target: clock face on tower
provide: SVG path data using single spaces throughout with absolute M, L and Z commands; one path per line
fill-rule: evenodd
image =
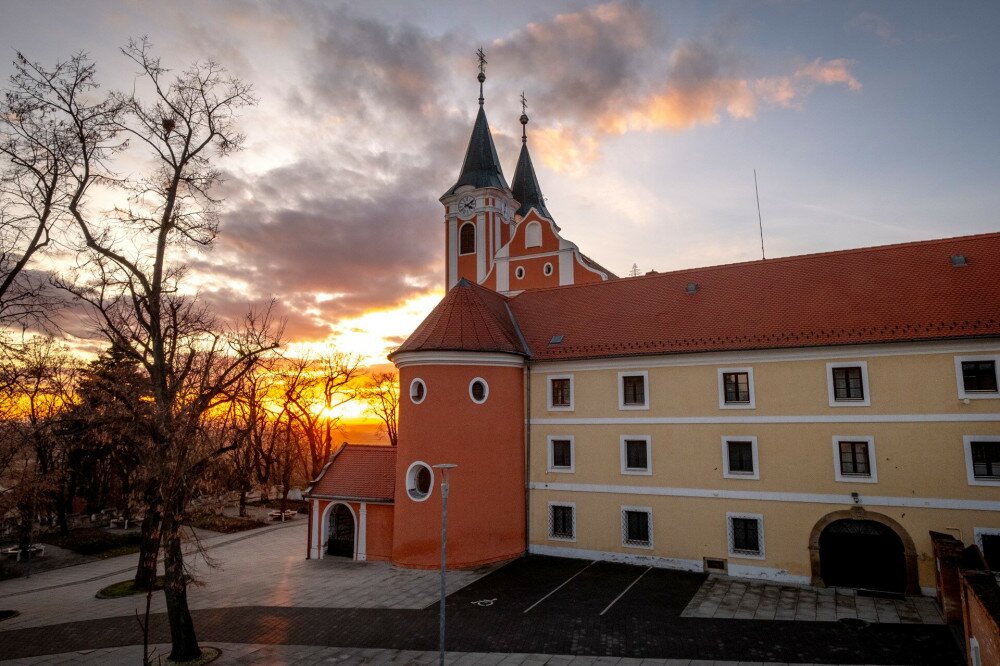
M 459 214 L 469 214 L 473 212 L 475 208 L 475 198 L 470 195 L 467 195 L 461 199 L 459 203 Z

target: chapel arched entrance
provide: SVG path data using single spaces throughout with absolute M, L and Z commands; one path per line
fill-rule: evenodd
M 813 584 L 829 587 L 846 587 L 895 593 L 918 594 L 919 590 L 917 579 L 916 552 L 912 540 L 903 528 L 892 519 L 880 514 L 864 511 L 843 511 L 830 514 L 819 521 L 813 529 L 810 541 Z
M 339 503 L 334 505 L 329 515 L 329 537 L 327 543 L 327 555 L 353 558 L 355 550 L 354 542 L 356 529 L 355 521 L 352 511 L 347 505 Z

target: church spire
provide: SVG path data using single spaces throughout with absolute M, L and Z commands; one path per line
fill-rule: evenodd
M 549 219 L 553 219 L 545 206 L 544 201 L 527 146 L 526 126 L 529 120 L 526 111 L 527 103 L 523 91 L 521 95 L 522 113 L 520 120 L 522 127 L 522 146 L 512 181 L 512 191 L 514 198 L 519 202 L 520 207 L 515 214 L 524 217 L 532 207 L 540 214 Z
M 477 52 L 479 63 L 479 73 L 477 77 L 480 84 L 479 109 L 470 139 L 460 175 L 456 183 L 446 192 L 445 196 L 453 194 L 457 188 L 467 185 L 477 188 L 490 187 L 501 189 L 510 189 L 503 175 L 499 160 L 486 117 L 484 107 L 483 84 L 486 80 L 485 71 L 486 59 L 481 47 Z

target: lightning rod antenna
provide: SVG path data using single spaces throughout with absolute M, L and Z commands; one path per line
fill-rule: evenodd
M 759 194 L 756 170 L 754 167 L 754 177 L 756 201 L 757 205 L 761 245 L 762 260 L 766 259 L 764 248 L 764 242 L 761 213 L 760 209 Z

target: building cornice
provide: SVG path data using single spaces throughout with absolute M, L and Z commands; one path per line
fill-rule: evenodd
M 525 360 L 523 356 L 516 354 L 493 352 L 454 351 L 433 350 L 435 351 L 413 351 L 394 354 L 391 359 L 397 368 L 424 365 L 462 365 L 520 367 L 525 366 Z

